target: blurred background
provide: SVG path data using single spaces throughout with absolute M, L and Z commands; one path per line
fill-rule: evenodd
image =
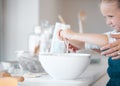
M 29 35 L 33 32 L 33 28 L 37 25 L 37 26 L 42 25 L 40 24 L 44 22 L 42 21 L 47 21 L 49 24 L 55 26 L 53 25 L 57 22 L 59 22 L 58 15 L 61 15 L 64 19 L 66 23 L 71 25 L 71 27 L 74 31 L 78 31 L 79 29 L 79 21 L 78 16 L 81 10 L 85 12 L 85 18 L 83 28 L 83 32 L 92 33 L 102 33 L 107 31 L 110 30 L 105 23 L 105 21 L 100 12 L 99 8 L 100 0 L 0 0 L 0 60 L 16 60 L 16 56 L 15 56 L 14 52 L 18 50 L 23 50 L 27 51 L 28 49 L 28 39 Z

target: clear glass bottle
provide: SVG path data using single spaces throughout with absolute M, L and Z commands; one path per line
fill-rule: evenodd
M 40 26 L 36 26 L 34 29 L 34 33 L 30 35 L 29 36 L 28 47 L 28 51 L 34 54 L 34 55 L 38 55 L 40 50 L 40 46 L 41 38 L 41 27 Z
M 41 35 L 41 42 L 40 53 L 46 53 L 50 52 L 51 43 L 52 35 L 52 27 L 50 25 L 48 28 L 44 29 L 44 31 Z

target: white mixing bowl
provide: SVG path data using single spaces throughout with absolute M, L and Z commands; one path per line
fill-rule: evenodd
M 81 74 L 82 73 L 83 73 L 85 69 L 86 69 L 90 62 L 90 54 L 79 54 L 72 53 L 68 54 L 40 54 L 39 56 L 39 60 L 41 63 L 41 64 L 46 72 L 52 77 L 55 79 L 68 80 L 74 79 L 78 78 Z

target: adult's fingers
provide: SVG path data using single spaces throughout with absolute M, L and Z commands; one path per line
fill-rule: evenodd
M 107 46 L 103 46 L 101 49 L 102 53 L 101 51 L 101 55 L 110 56 L 115 56 L 118 50 L 119 52 L 120 50 L 120 40 L 118 40 L 114 42 L 106 45 Z
M 117 52 L 120 48 L 120 46 L 111 45 L 110 43 L 110 46 L 108 45 L 106 50 L 103 50 L 101 53 L 101 55 L 105 55 L 112 56 L 116 55 Z M 108 47 L 109 47 L 109 48 L 108 49 Z
M 120 55 L 119 55 L 115 57 L 112 57 L 113 60 L 120 59 Z
M 112 34 L 111 36 L 116 39 L 117 39 L 115 42 L 108 44 L 107 45 L 102 47 L 101 50 L 102 51 L 101 54 L 109 57 L 113 57 L 113 59 L 119 59 L 120 55 L 118 55 L 118 53 L 120 50 L 120 34 Z
M 117 42 L 113 42 L 113 43 L 108 44 L 100 48 L 100 50 L 104 52 L 104 51 L 109 50 L 112 50 L 110 49 L 114 47 L 119 44 Z M 108 51 L 108 52 L 109 52 L 110 51 Z
M 111 34 L 112 39 L 113 38 L 120 39 L 120 34 Z
M 105 56 L 110 57 L 114 57 L 118 56 L 118 52 L 116 51 L 117 52 L 107 53 L 109 54 L 104 54 Z

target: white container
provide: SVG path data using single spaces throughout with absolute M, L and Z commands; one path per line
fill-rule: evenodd
M 90 62 L 90 54 L 75 54 L 71 53 L 69 54 L 40 54 L 39 57 L 39 61 L 40 61 L 42 66 L 48 74 L 54 78 L 54 79 L 67 80 L 75 79 L 79 77 L 84 71 L 86 69 Z
M 52 40 L 50 52 L 53 53 L 65 53 L 66 51 L 66 47 L 64 41 L 60 40 L 58 37 L 58 30 L 63 29 L 70 29 L 70 25 L 60 24 L 62 23 L 56 23 L 54 32 Z

